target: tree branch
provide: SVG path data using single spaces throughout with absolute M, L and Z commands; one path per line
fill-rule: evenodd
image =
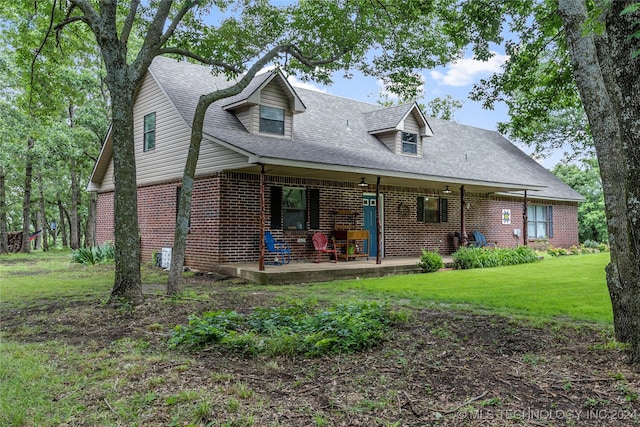
M 140 0 L 132 0 L 127 18 L 126 19 L 122 30 L 120 39 L 122 44 L 126 44 L 130 35 L 138 8 L 140 4 Z
M 163 48 L 158 51 L 158 55 L 169 54 L 174 54 L 190 58 L 205 64 L 218 67 L 224 68 L 224 69 L 234 73 L 240 74 L 243 70 L 233 65 L 220 61 L 208 59 L 202 56 L 192 52 L 186 49 L 174 47 L 166 47 L 168 48 Z
M 169 26 L 162 36 L 159 41 L 159 46 L 163 46 L 166 42 L 173 34 L 178 25 L 182 20 L 188 11 L 198 4 L 198 0 L 190 0 L 185 2 L 177 14 L 173 19 Z
M 54 26 L 55 11 L 56 5 L 56 0 L 54 0 L 51 8 L 50 19 L 49 24 L 44 37 L 40 45 L 35 52 L 30 65 L 30 73 L 29 96 L 29 108 L 31 111 L 33 100 L 33 86 L 35 78 L 35 68 L 36 62 L 53 30 Z

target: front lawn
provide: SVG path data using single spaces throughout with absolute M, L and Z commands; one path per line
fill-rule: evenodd
M 591 425 L 585 413 L 603 414 L 602 425 L 639 425 L 640 378 L 625 364 L 624 347 L 613 340 L 610 306 L 603 270 L 609 254 L 558 257 L 533 264 L 505 267 L 274 287 L 240 284 L 235 280 L 213 281 L 205 275 L 188 277 L 182 297 L 168 298 L 161 293 L 167 273 L 157 269 L 142 268 L 146 302 L 138 307 L 106 305 L 113 280 L 113 264 L 87 267 L 70 264 L 68 253 L 0 256 L 0 390 L 0 426 L 42 425 L 257 426 L 290 426 L 367 425 L 384 427 L 406 425 L 486 425 L 496 419 L 482 418 L 502 410 L 504 414 L 559 414 L 565 418 L 512 419 L 517 424 Z M 274 326 L 277 320 L 288 320 L 290 302 L 310 300 L 322 310 L 317 318 L 325 330 L 345 327 L 329 318 L 326 307 L 353 302 L 368 304 L 383 303 L 408 315 L 405 320 L 382 332 L 382 340 L 354 353 L 345 350 L 316 358 L 299 352 L 243 352 L 208 343 L 193 350 L 171 347 L 170 337 L 176 326 L 212 310 L 228 310 L 263 326 L 284 343 L 293 341 Z
M 316 292 L 330 292 L 367 293 L 371 296 L 386 298 L 392 300 L 410 300 L 412 304 L 423 305 L 445 303 L 492 310 L 505 315 L 522 315 L 542 320 L 567 319 L 603 323 L 612 323 L 612 308 L 607 288 L 604 269 L 610 258 L 609 253 L 548 258 L 539 263 L 482 269 L 442 271 L 434 274 L 421 274 L 370 279 L 345 281 L 309 285 Z

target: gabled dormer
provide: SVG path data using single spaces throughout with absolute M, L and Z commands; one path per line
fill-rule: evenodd
M 384 108 L 379 110 L 372 111 L 366 114 L 366 121 L 368 133 L 377 137 L 395 154 L 417 157 L 423 157 L 423 138 L 433 136 L 432 131 L 424 115 L 421 111 L 416 102 L 408 104 Z
M 281 71 L 276 70 L 272 72 L 263 74 L 255 77 L 249 85 L 239 94 L 228 99 L 223 109 L 234 113 L 249 133 L 291 139 L 293 134 L 294 116 L 305 111 L 306 107 Z

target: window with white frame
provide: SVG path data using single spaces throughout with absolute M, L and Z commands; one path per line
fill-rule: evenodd
M 265 106 L 260 106 L 260 123 L 259 128 L 260 132 L 284 135 L 284 109 Z
M 540 239 L 549 237 L 547 231 L 547 206 L 533 205 L 528 205 L 527 210 L 528 223 L 527 234 L 528 238 L 538 238 Z
M 155 149 L 156 135 L 156 113 L 154 112 L 148 114 L 144 116 L 144 132 L 143 151 L 147 151 Z
M 413 154 L 413 155 L 417 154 L 417 144 L 418 138 L 417 134 L 405 132 L 401 132 L 402 146 L 402 153 L 407 154 Z

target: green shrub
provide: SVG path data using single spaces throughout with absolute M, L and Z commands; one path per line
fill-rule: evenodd
M 188 325 L 180 325 L 176 326 L 169 340 L 170 347 L 202 348 L 207 345 L 216 345 L 224 349 L 252 356 L 257 354 L 278 355 L 290 355 L 303 354 L 309 356 L 318 356 L 331 353 L 351 353 L 375 346 L 384 339 L 392 322 L 401 320 L 404 316 L 395 316 L 386 306 L 374 303 L 353 303 L 334 306 L 330 309 L 311 311 L 311 306 L 307 304 L 297 304 L 289 307 L 256 309 L 252 314 L 246 317 L 232 311 L 215 311 L 204 313 L 202 317 L 190 316 Z
M 424 273 L 430 272 L 434 272 L 444 267 L 444 265 L 441 255 L 436 251 L 427 251 L 426 249 L 422 249 L 422 254 L 419 261 L 418 265 Z
M 115 250 L 112 244 L 106 242 L 104 245 L 87 248 L 81 248 L 74 250 L 71 254 L 72 262 L 79 263 L 85 265 L 94 265 L 102 262 L 113 261 L 115 258 Z
M 535 262 L 539 260 L 533 249 L 527 246 L 521 246 L 517 248 L 486 249 L 482 248 L 461 248 L 456 252 L 452 256 L 454 262 L 455 268 L 460 269 L 485 268 L 491 267 L 512 265 Z

